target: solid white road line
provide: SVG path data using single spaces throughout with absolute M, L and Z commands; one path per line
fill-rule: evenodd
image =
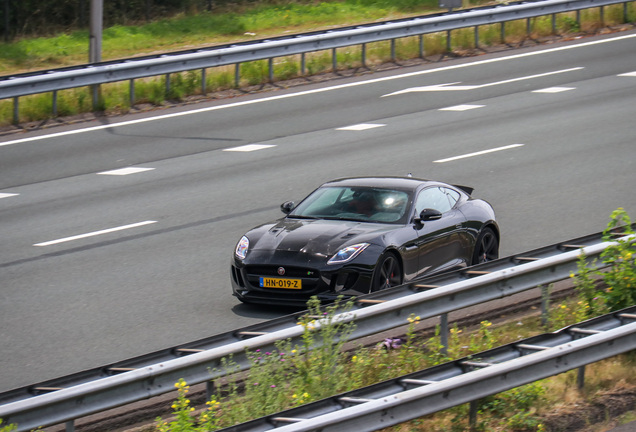
M 12 193 L 0 193 L 0 199 L 4 198 L 11 197 L 19 195 L 20 194 Z
M 568 50 L 612 42 L 636 37 L 636 33 L 617 37 L 581 43 L 574 45 L 565 46 L 495 58 L 468 63 L 458 64 L 397 75 L 356 82 L 294 93 L 273 96 L 260 99 L 249 100 L 169 114 L 117 123 L 109 124 L 33 137 L 24 138 L 0 143 L 0 147 L 15 144 L 88 132 L 142 123 L 176 117 L 237 107 L 308 95 L 313 94 L 388 81 L 427 74 L 476 66 L 492 63 Z
M 150 221 L 146 221 L 103 230 L 82 234 L 73 236 L 50 241 L 34 244 L 34 246 L 47 246 L 76 240 L 85 238 L 114 232 L 133 228 L 156 223 L 157 221 L 148 220 Z
M 520 147 L 525 144 L 515 144 L 511 145 L 490 149 L 472 153 L 462 155 L 444 159 L 434 161 L 434 163 L 443 163 L 460 159 L 462 159 L 500 151 Z

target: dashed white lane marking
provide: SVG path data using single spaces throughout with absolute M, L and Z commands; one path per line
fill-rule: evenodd
M 5 198 L 16 196 L 20 195 L 16 193 L 0 193 L 0 199 Z
M 157 221 L 150 220 L 137 223 L 116 227 L 93 232 L 82 234 L 50 241 L 34 244 L 34 246 L 47 246 L 76 240 L 105 234 L 114 232 L 138 227 L 142 226 L 156 223 Z
M 251 144 L 247 145 L 236 147 L 225 149 L 222 151 L 241 152 L 248 152 L 260 150 L 268 148 L 275 147 L 275 145 L 254 144 Z
M 154 170 L 155 168 L 132 167 L 131 167 L 127 167 L 129 168 L 125 168 L 107 171 L 97 173 L 97 174 L 102 175 L 111 175 L 122 176 L 127 175 L 134 174 L 151 170 Z
M 636 77 L 636 71 L 632 72 L 622 74 L 617 75 L 620 77 Z
M 384 124 L 380 124 L 360 123 L 362 124 L 358 124 L 344 127 L 338 128 L 335 130 L 350 131 L 360 131 L 387 126 Z
M 542 89 L 531 91 L 534 93 L 558 93 L 567 91 L 576 89 L 572 87 L 551 87 L 549 88 Z
M 463 111 L 480 108 L 484 107 L 486 105 L 470 105 L 467 104 L 463 105 L 458 105 L 439 109 L 441 110 L 439 111 Z
M 514 144 L 511 145 L 490 149 L 472 153 L 462 155 L 444 159 L 434 161 L 434 163 L 443 163 L 460 159 L 462 159 L 482 155 L 490 153 L 495 152 L 506 150 L 519 147 L 524 146 L 524 144 Z

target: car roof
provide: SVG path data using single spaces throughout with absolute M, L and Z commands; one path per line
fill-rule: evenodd
M 441 183 L 428 180 L 411 177 L 395 177 L 387 176 L 385 177 L 353 177 L 337 179 L 325 183 L 321 186 L 349 186 L 372 187 L 389 188 L 407 190 L 414 190 L 427 183 L 432 184 L 439 184 Z
M 459 185 L 452 185 L 447 183 L 436 181 L 412 177 L 383 176 L 379 177 L 352 177 L 337 179 L 325 183 L 320 187 L 331 186 L 344 186 L 348 187 L 352 186 L 385 188 L 415 191 L 421 187 L 438 185 L 441 186 L 449 186 L 460 190 L 470 196 L 474 189 L 471 187 Z

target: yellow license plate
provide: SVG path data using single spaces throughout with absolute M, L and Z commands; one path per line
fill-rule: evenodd
M 301 279 L 276 278 L 262 277 L 260 279 L 260 287 L 268 288 L 289 289 L 302 289 L 302 283 Z

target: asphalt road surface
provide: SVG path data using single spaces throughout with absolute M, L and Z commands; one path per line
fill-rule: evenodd
M 185 107 L 1 137 L 0 151 L 0 392 L 243 327 L 290 311 L 241 305 L 231 294 L 228 263 L 236 242 L 247 228 L 282 215 L 278 207 L 284 200 L 299 200 L 325 180 L 345 176 L 407 174 L 475 187 L 474 196 L 488 200 L 495 207 L 502 232 L 501 256 L 508 255 L 604 230 L 612 211 L 622 206 L 636 219 L 636 32 L 628 32 L 437 63 Z

